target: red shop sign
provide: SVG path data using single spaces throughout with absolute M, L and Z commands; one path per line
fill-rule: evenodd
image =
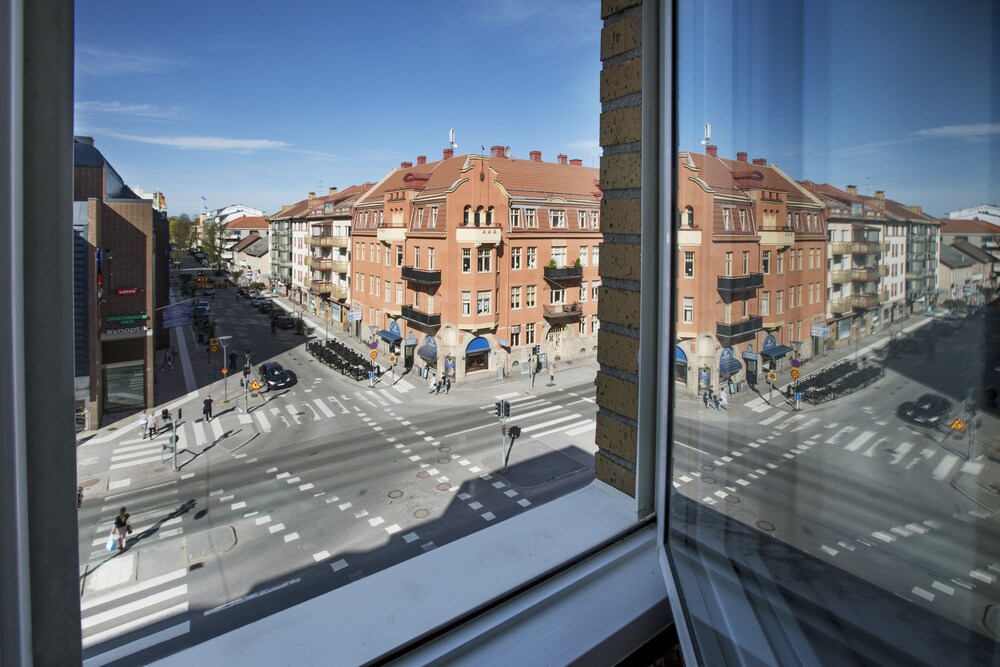
M 128 288 L 117 288 L 115 291 L 117 296 L 122 296 L 135 295 L 139 293 L 139 288 L 135 287 L 130 287 Z

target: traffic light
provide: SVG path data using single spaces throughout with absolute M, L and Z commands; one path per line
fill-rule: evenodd
M 537 355 L 541 354 L 540 353 L 540 345 L 534 345 L 532 349 L 532 354 Z
M 521 433 L 521 427 L 514 425 L 512 425 L 509 430 L 509 434 L 511 439 L 515 439 L 519 437 Z
M 510 417 L 511 411 L 511 406 L 509 401 L 503 400 L 505 401 L 501 401 L 502 415 L 504 417 Z
M 776 360 L 773 358 L 771 358 L 769 364 L 769 370 L 773 371 L 776 370 L 777 364 L 776 365 Z
M 497 417 L 501 417 L 502 415 L 502 402 L 498 400 L 495 404 L 495 413 Z

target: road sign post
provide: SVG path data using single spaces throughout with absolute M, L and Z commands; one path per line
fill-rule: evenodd
M 397 362 L 397 356 L 394 354 L 390 354 L 388 357 L 388 361 L 390 365 L 391 375 L 391 386 L 394 386 L 395 382 L 395 378 L 394 369 Z
M 767 376 L 769 386 L 768 403 L 771 405 L 774 386 L 774 383 L 777 379 L 777 373 L 774 371 L 768 371 Z

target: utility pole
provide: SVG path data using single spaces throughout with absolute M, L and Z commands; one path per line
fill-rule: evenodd
M 229 369 L 224 366 L 222 370 L 224 378 L 224 402 L 228 402 L 228 396 L 227 381 Z M 231 336 L 220 336 L 219 339 L 223 349 L 223 356 L 224 360 L 228 358 L 226 351 L 227 351 L 227 341 L 233 337 Z
M 507 432 L 507 422 L 511 413 L 511 406 L 509 401 L 505 400 L 500 400 L 495 403 L 496 414 L 501 427 L 500 441 L 501 447 L 501 470 L 506 470 L 506 465 L 507 457 L 505 444 Z
M 968 461 L 972 461 L 974 457 L 974 437 L 976 428 L 977 408 L 975 402 L 974 389 L 970 387 L 966 391 L 965 405 L 966 411 L 966 421 L 968 437 L 968 452 L 967 457 Z

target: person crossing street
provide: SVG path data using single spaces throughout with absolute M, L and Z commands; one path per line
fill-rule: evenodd
M 214 402 L 210 394 L 203 400 L 203 415 L 206 422 L 210 422 L 213 416 L 212 414 L 213 402 Z

